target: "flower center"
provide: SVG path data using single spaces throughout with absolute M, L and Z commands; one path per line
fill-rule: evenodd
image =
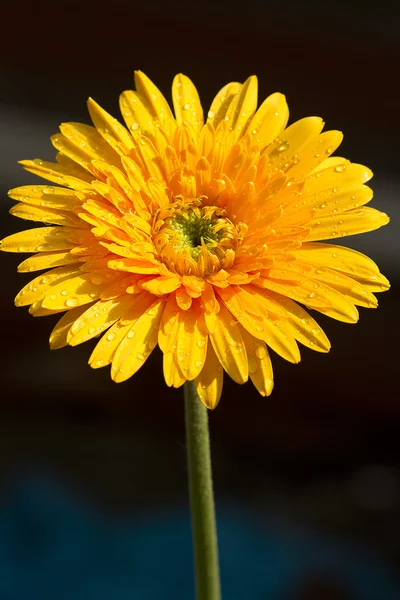
M 241 240 L 243 225 L 241 224 L 237 227 L 226 217 L 223 209 L 213 206 L 200 206 L 201 200 L 196 200 L 187 205 L 177 204 L 159 212 L 153 227 L 153 241 L 162 261 L 174 272 L 180 275 L 188 275 L 205 276 L 216 272 L 223 268 L 229 268 L 234 262 L 236 249 Z

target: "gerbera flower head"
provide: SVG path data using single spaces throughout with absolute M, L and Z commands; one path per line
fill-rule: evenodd
M 30 313 L 37 316 L 64 312 L 50 336 L 51 348 L 78 344 L 101 335 L 89 361 L 93 369 L 111 364 L 111 377 L 118 382 L 128 379 L 142 366 L 158 343 L 163 355 L 164 377 L 169 386 L 179 387 L 187 380 L 194 380 L 202 402 L 212 409 L 220 399 L 224 369 L 238 384 L 250 378 L 262 396 L 272 393 L 273 379 L 269 348 L 293 364 L 301 360 L 297 341 L 316 351 L 327 352 L 331 344 L 307 308 L 351 324 L 358 320 L 357 306 L 376 307 L 374 292 L 386 290 L 390 284 L 370 258 L 342 246 L 320 242 L 373 230 L 389 222 L 385 214 L 364 206 L 372 199 L 372 190 L 364 184 L 373 176 L 368 168 L 332 155 L 343 140 L 340 131 L 322 132 L 323 120 L 310 116 L 287 127 L 288 108 L 283 94 L 271 94 L 257 110 L 257 79 L 253 75 L 244 84 L 228 83 L 215 97 L 205 122 L 197 90 L 185 75 L 175 76 L 172 91 L 175 118 L 164 96 L 142 72 L 135 73 L 136 90 L 122 93 L 120 104 L 125 127 L 90 98 L 88 105 L 94 126 L 65 122 L 51 139 L 58 152 L 55 164 L 36 159 L 21 161 L 25 169 L 57 185 L 22 186 L 8 192 L 17 203 L 10 212 L 17 217 L 47 224 L 6 237 L 0 246 L 3 251 L 36 253 L 19 264 L 19 272 L 45 271 L 22 289 L 15 300 L 17 306 L 30 305 Z

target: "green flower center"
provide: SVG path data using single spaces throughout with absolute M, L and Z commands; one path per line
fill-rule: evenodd
M 225 210 L 215 206 L 201 206 L 201 199 L 196 199 L 189 204 L 177 203 L 159 211 L 153 224 L 152 239 L 160 259 L 167 267 L 171 271 L 180 275 L 192 275 L 203 277 L 231 267 L 235 259 L 235 250 L 241 242 L 246 226 L 240 222 L 236 227 L 226 216 Z
M 202 251 L 202 242 L 208 247 L 212 247 L 222 240 L 223 233 L 218 225 L 222 225 L 224 219 L 212 218 L 208 218 L 196 211 L 191 209 L 184 213 L 177 213 L 169 220 L 168 224 L 170 229 L 175 232 L 175 248 L 179 251 L 189 251 L 192 258 L 197 259 Z

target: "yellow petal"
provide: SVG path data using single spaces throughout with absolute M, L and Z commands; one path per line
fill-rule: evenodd
M 165 380 L 167 386 L 172 387 L 178 388 L 185 383 L 186 379 L 180 370 L 179 366 L 175 352 L 165 352 L 163 355 L 163 372 Z
M 295 364 L 300 362 L 300 353 L 294 336 L 286 325 L 286 320 L 276 321 L 265 320 L 262 325 L 262 330 L 258 337 L 266 342 L 269 347 L 286 360 Z
M 182 74 L 178 74 L 174 79 L 172 87 L 172 95 L 177 124 L 180 125 L 187 120 L 189 122 L 194 126 L 196 130 L 200 130 L 204 123 L 203 112 L 198 93 L 194 85 L 188 77 Z
M 63 227 L 41 227 L 39 228 L 25 230 L 11 235 L 3 239 L 0 244 L 0 250 L 7 252 L 18 252 L 22 253 L 61 250 L 68 250 L 74 247 L 75 244 L 69 240 L 69 235 L 70 231 Z
M 21 202 L 12 207 L 9 212 L 15 217 L 27 220 L 43 222 L 52 224 L 87 228 L 86 223 L 82 221 L 79 217 L 71 212 L 61 211 L 59 209 L 43 208 Z
M 108 287 L 115 280 L 121 278 L 121 274 L 106 270 L 101 272 L 73 274 L 69 277 L 60 282 L 51 283 L 48 287 L 45 298 L 43 298 L 43 306 L 51 310 L 66 309 L 71 308 L 92 302 L 98 299 L 102 291 Z
M 338 188 L 334 188 L 321 194 L 310 196 L 304 196 L 301 194 L 296 201 L 290 204 L 278 221 L 280 227 L 296 226 L 307 223 L 310 219 L 310 214 L 313 221 L 334 215 L 338 215 L 365 205 L 372 199 L 373 195 L 372 189 L 364 185 L 358 185 L 349 190 L 340 192 Z
M 379 268 L 370 258 L 355 250 L 336 245 L 313 242 L 302 243 L 302 247 L 292 252 L 295 257 L 305 262 L 318 267 L 327 267 L 348 275 L 357 280 L 363 283 L 363 285 L 369 284 L 368 288 L 372 291 L 384 291 L 390 288 L 389 281 L 379 272 Z
M 314 219 L 306 225 L 310 228 L 310 232 L 306 238 L 307 241 L 330 239 L 363 233 L 377 229 L 387 224 L 390 220 L 388 216 L 384 213 L 371 208 L 363 208 L 349 211 L 343 214 L 327 216 L 320 219 Z
M 316 137 L 321 131 L 324 124 L 322 119 L 318 117 L 307 117 L 296 122 L 291 125 L 282 133 L 281 137 L 272 143 L 266 150 L 269 160 L 269 170 L 285 170 L 285 165 L 294 162 L 295 158 L 308 143 L 312 139 Z
M 220 363 L 232 379 L 238 383 L 243 383 L 247 381 L 248 377 L 248 368 L 246 351 L 240 331 L 228 310 L 222 304 L 215 323 L 215 328 L 210 337 L 213 347 Z
M 171 277 L 161 276 L 147 281 L 142 284 L 142 288 L 158 296 L 161 295 L 168 294 L 176 290 L 181 284 L 180 278 L 176 276 Z
M 204 365 L 207 349 L 208 334 L 207 334 L 200 310 L 196 306 L 192 306 L 189 310 L 180 312 L 179 317 L 179 328 L 178 332 L 176 354 L 180 370 L 187 380 L 192 380 L 197 377 Z
M 301 152 L 298 163 L 294 165 L 290 168 L 290 177 L 300 180 L 306 176 L 319 165 L 323 162 L 325 158 L 334 152 L 339 146 L 343 139 L 343 134 L 339 131 L 332 130 L 323 133 L 317 137 L 311 139 Z
M 65 265 L 74 264 L 78 262 L 77 258 L 70 254 L 67 250 L 66 252 L 53 252 L 45 253 L 45 252 L 33 255 L 18 265 L 18 272 L 29 272 L 52 268 Z
M 272 364 L 270 358 L 266 344 L 262 341 L 251 336 L 245 329 L 241 327 L 242 336 L 246 346 L 249 368 L 249 373 L 251 380 L 258 391 L 263 396 L 269 396 L 272 392 L 274 384 Z
M 179 327 L 179 323 L 178 316 L 180 312 L 180 309 L 176 302 L 175 296 L 172 293 L 168 298 L 163 313 L 158 333 L 158 343 L 163 353 L 172 352 L 176 343 Z
M 356 305 L 368 308 L 376 308 L 378 304 L 375 296 L 362 285 L 350 277 L 327 268 L 322 269 L 317 269 L 313 274 L 311 278 L 317 281 L 319 281 L 340 292 L 347 298 Z
M 75 207 L 80 205 L 84 197 L 81 193 L 74 190 L 60 187 L 44 186 L 23 186 L 9 190 L 8 195 L 15 200 L 39 207 L 63 210 L 64 211 L 72 211 Z
M 145 98 L 154 116 L 164 128 L 170 134 L 175 130 L 175 121 L 168 103 L 160 91 L 144 73 L 140 71 L 135 71 L 134 75 L 136 88 L 140 95 Z
M 318 170 L 312 171 L 310 175 L 306 178 L 302 194 L 305 197 L 323 194 L 321 201 L 322 203 L 326 193 L 332 193 L 333 188 L 337 188 L 336 193 L 346 190 L 350 190 L 355 186 L 365 183 L 371 179 L 373 175 L 372 171 L 365 166 L 354 163 L 350 163 L 344 159 L 337 159 L 331 158 L 321 164 Z M 322 167 L 325 162 L 324 169 Z
M 252 143 L 256 144 L 262 148 L 271 143 L 275 138 L 279 136 L 286 126 L 289 116 L 289 111 L 284 94 L 274 93 L 267 98 L 261 105 L 254 116 L 248 128 L 248 133 L 251 137 Z
M 264 326 L 264 322 L 269 318 L 269 314 L 275 319 L 279 316 L 285 316 L 281 308 L 275 303 L 273 304 L 262 290 L 248 286 L 241 288 L 237 286 L 229 286 L 227 289 L 218 289 L 218 295 L 235 318 L 251 335 L 260 339 L 265 339 L 269 335 Z
M 215 129 L 225 117 L 228 109 L 235 96 L 241 92 L 242 84 L 237 82 L 233 82 L 226 85 L 218 92 L 213 101 L 209 110 L 207 122 L 211 124 Z
M 310 283 L 314 291 L 310 293 L 312 295 L 326 301 L 327 307 L 321 308 L 314 306 L 314 309 L 330 317 L 343 322 L 351 323 L 355 323 L 358 321 L 359 315 L 357 310 L 352 301 L 336 290 L 329 286 L 321 282 L 314 280 L 314 282 Z
M 100 300 L 88 308 L 75 322 L 71 328 L 67 338 L 70 345 L 75 346 L 97 336 L 112 325 L 124 315 L 129 309 L 132 304 L 132 295 L 127 295 L 106 301 Z
M 85 124 L 71 122 L 61 124 L 60 130 L 63 135 L 75 148 L 77 153 L 84 160 L 103 160 L 112 165 L 120 166 L 120 160 L 119 156 L 107 143 L 94 127 Z
M 245 132 L 246 126 L 256 111 L 258 98 L 258 82 L 256 76 L 250 76 L 244 84 L 240 92 L 234 98 L 227 111 L 225 119 L 227 121 L 228 127 L 235 135 L 236 139 Z
M 130 149 L 134 146 L 132 138 L 126 129 L 122 124 L 103 109 L 91 98 L 88 99 L 88 107 L 91 118 L 98 132 L 111 147 L 116 152 L 121 155 L 127 154 Z
M 223 384 L 223 370 L 214 350 L 212 344 L 208 344 L 208 347 L 206 359 L 204 367 L 195 381 L 197 392 L 203 404 L 210 409 L 215 409 L 221 397 Z
M 185 287 L 182 286 L 176 290 L 175 295 L 178 306 L 184 311 L 189 310 L 192 304 L 192 299 L 190 295 L 186 291 Z
M 66 186 L 78 191 L 89 189 L 93 176 L 78 165 L 75 165 L 71 160 L 71 164 L 61 163 L 63 164 L 49 162 L 38 159 L 32 160 L 22 160 L 18 162 L 23 165 L 25 170 L 38 176 L 58 184 L 62 186 Z
M 50 338 L 50 349 L 58 349 L 64 347 L 68 345 L 67 338 L 69 332 L 76 319 L 78 319 L 82 313 L 86 310 L 87 306 L 80 306 L 73 309 L 64 314 L 62 318 L 58 322 L 52 331 Z
M 41 301 L 44 297 L 49 292 L 51 285 L 55 285 L 60 281 L 64 281 L 79 274 L 76 264 L 70 266 L 60 267 L 47 272 L 37 277 L 21 289 L 15 299 L 15 306 L 24 306 Z M 51 307 L 44 306 L 44 308 L 48 308 L 51 310 L 68 310 L 66 306 Z
M 273 292 L 269 292 L 272 298 L 284 308 L 286 312 L 285 324 L 288 330 L 293 337 L 304 345 L 314 350 L 322 352 L 328 352 L 330 348 L 330 343 L 327 337 L 318 324 L 306 311 L 295 302 L 283 296 Z
M 120 108 L 122 115 L 129 130 L 133 132 L 140 132 L 146 134 L 153 134 L 156 121 L 152 112 L 149 104 L 141 95 L 134 91 L 128 90 L 120 94 Z
M 102 336 L 93 351 L 89 359 L 89 365 L 94 369 L 106 366 L 112 362 L 116 350 L 122 340 L 129 331 L 133 323 L 123 324 L 120 319 Z M 86 305 L 80 308 L 86 309 Z
M 110 260 L 108 264 L 109 267 L 116 270 L 140 274 L 158 274 L 159 270 L 157 266 L 146 260 L 141 261 L 125 258 L 127 259 L 114 260 Z
M 117 382 L 121 382 L 126 380 L 139 370 L 153 350 L 157 343 L 157 336 L 159 324 L 166 301 L 162 298 L 158 298 L 133 324 L 119 345 L 113 358 L 111 373 L 112 379 Z
M 272 280 L 267 277 L 260 277 L 259 279 L 252 281 L 254 286 L 269 290 L 276 292 L 303 304 L 311 308 L 329 308 L 332 304 L 325 298 L 320 297 L 315 291 L 310 282 L 304 280 L 301 284 L 295 285 L 291 282 L 277 281 Z

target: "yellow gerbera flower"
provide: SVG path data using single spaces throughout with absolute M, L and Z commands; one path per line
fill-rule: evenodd
M 103 333 L 88 362 L 94 368 L 111 364 L 111 376 L 117 383 L 128 379 L 142 366 L 158 342 L 162 351 L 166 385 L 179 387 L 187 380 L 194 380 L 201 400 L 209 409 L 217 406 L 222 391 L 223 369 L 238 383 L 246 382 L 249 376 L 261 395 L 270 395 L 274 383 L 268 347 L 293 364 L 301 360 L 297 342 L 319 352 L 327 352 L 331 344 L 316 322 L 298 303 L 341 321 L 353 323 L 359 318 L 356 306 L 377 307 L 374 292 L 388 290 L 389 283 L 369 257 L 341 246 L 317 242 L 373 230 L 389 222 L 387 215 L 365 206 L 372 198 L 372 190 L 364 184 L 373 176 L 368 168 L 338 157 L 330 157 L 343 140 L 340 131 L 321 132 L 324 122 L 318 117 L 307 117 L 287 127 L 288 108 L 283 94 L 271 94 L 257 110 L 257 78 L 253 75 L 244 84 L 228 83 L 214 98 L 205 124 L 198 94 L 192 82 L 184 75 L 176 75 L 172 88 L 175 119 L 164 96 L 142 72 L 135 73 L 136 91 L 125 91 L 119 100 L 126 128 L 89 98 L 88 108 L 95 127 L 76 123 L 64 123 L 51 141 L 58 151 L 56 164 L 36 159 L 21 161 L 25 169 L 63 187 L 25 186 L 11 190 L 8 195 L 19 202 L 10 210 L 15 217 L 52 224 L 11 235 L 2 241 L 2 251 L 37 253 L 19 264 L 20 273 L 50 269 L 23 288 L 14 300 L 17 306 L 29 305 L 34 316 L 65 312 L 49 337 L 51 348 L 79 344 Z

